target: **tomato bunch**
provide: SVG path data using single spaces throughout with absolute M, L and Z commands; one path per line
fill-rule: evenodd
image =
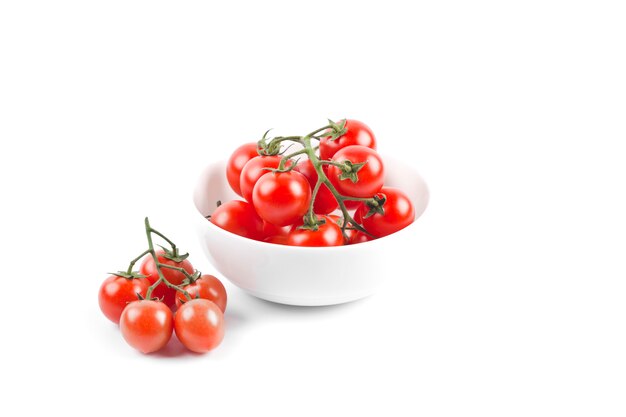
M 150 226 L 146 217 L 145 225 L 149 248 L 131 262 L 127 270 L 114 273 L 102 283 L 99 292 L 99 305 L 104 315 L 110 320 L 118 324 L 123 337 L 129 345 L 144 353 L 151 353 L 165 347 L 174 332 L 183 345 L 193 352 L 203 353 L 213 349 L 220 344 L 224 336 L 224 317 L 227 301 L 226 291 L 222 283 L 213 275 L 204 275 L 195 269 L 187 258 L 189 254 L 180 254 L 175 244 Z M 170 249 L 155 250 L 152 238 L 153 234 L 160 236 L 170 244 Z M 133 271 L 134 265 L 143 258 L 140 271 Z
M 233 153 L 227 162 L 226 175 L 230 188 L 244 200 L 233 200 L 220 205 L 209 218 L 211 222 L 225 230 L 244 237 L 269 243 L 296 246 L 335 246 L 361 243 L 389 235 L 407 226 L 414 221 L 415 213 L 411 200 L 402 190 L 385 186 L 385 163 L 376 150 L 377 142 L 372 130 L 365 124 L 357 120 L 345 119 L 337 123 L 329 120 L 329 124 L 304 136 L 295 136 L 267 138 L 267 132 L 259 142 L 242 144 Z M 288 154 L 284 143 L 296 143 L 301 148 Z

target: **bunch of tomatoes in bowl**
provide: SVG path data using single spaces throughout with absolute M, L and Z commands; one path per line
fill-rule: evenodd
M 243 144 L 234 151 L 227 163 L 226 177 L 232 190 L 243 198 L 224 203 L 218 202 L 218 206 L 209 218 L 212 223 L 225 230 L 244 237 L 273 244 L 296 246 L 322 247 L 358 244 L 386 236 L 405 228 L 415 220 L 415 210 L 409 197 L 400 189 L 385 186 L 385 163 L 376 150 L 377 144 L 374 134 L 367 125 L 357 120 L 345 119 L 336 122 L 329 120 L 328 124 L 304 136 L 282 136 L 267 138 L 269 131 L 259 141 Z
M 149 248 L 132 260 L 126 270 L 113 273 L 101 284 L 98 295 L 99 306 L 103 314 L 111 321 L 118 324 L 123 337 L 129 345 L 144 353 L 151 353 L 162 349 L 169 341 L 174 333 L 183 345 L 190 350 L 197 353 L 205 353 L 217 347 L 224 337 L 224 312 L 226 308 L 227 298 L 225 287 L 215 276 L 202 274 L 194 268 L 188 259 L 188 254 L 182 254 L 174 243 L 164 235 L 150 226 L 149 220 L 145 218 L 145 227 Z M 166 241 L 170 248 L 154 249 L 153 235 L 159 236 Z M 133 270 L 134 265 L 142 259 L 140 271 Z

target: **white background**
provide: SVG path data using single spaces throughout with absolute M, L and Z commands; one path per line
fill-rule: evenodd
M 314 415 L 535 416 L 623 416 L 626 412 L 626 151 L 626 15 L 619 1 L 572 1 L 292 2 L 41 1 L 3 1 L 0 6 L 0 128 L 2 329 L 0 415 L 85 411 L 92 415 L 129 415 L 152 409 L 156 415 L 195 413 L 206 415 Z M 132 350 L 99 311 L 95 294 L 107 271 L 120 269 L 145 246 L 142 224 L 144 215 L 191 253 L 194 264 L 205 272 L 216 272 L 201 253 L 189 214 L 191 186 L 207 162 L 225 157 L 240 143 L 256 140 L 268 127 L 280 134 L 302 134 L 324 124 L 326 117 L 361 119 L 373 127 L 382 150 L 412 162 L 428 180 L 432 199 L 411 248 L 405 248 L 407 269 L 388 264 L 387 284 L 374 296 L 352 304 L 325 308 L 295 308 L 258 301 L 229 284 L 226 339 L 218 349 L 204 356 L 192 355 L 173 342 L 163 354 L 144 356 Z

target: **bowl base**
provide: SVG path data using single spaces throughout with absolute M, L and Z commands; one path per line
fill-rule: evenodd
M 315 298 L 289 297 L 279 296 L 261 293 L 251 290 L 242 288 L 243 291 L 257 298 L 280 304 L 296 306 L 327 306 L 347 303 L 363 299 L 373 294 L 369 293 L 356 296 L 345 297 L 331 297 Z

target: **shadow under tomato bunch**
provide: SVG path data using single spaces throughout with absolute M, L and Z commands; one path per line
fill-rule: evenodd
M 227 302 L 227 295 L 223 284 L 213 275 L 204 275 L 194 269 L 188 258 L 188 254 L 180 254 L 178 247 L 164 235 L 151 227 L 146 217 L 145 227 L 149 248 L 140 255 L 131 261 L 126 271 L 119 271 L 113 274 L 104 281 L 99 290 L 99 305 L 104 315 L 110 320 L 119 324 L 120 330 L 127 343 L 144 354 L 161 350 L 168 342 L 174 332 L 183 345 L 193 352 L 204 353 L 213 349 L 220 344 L 224 336 L 224 313 Z M 169 249 L 155 250 L 152 235 L 158 235 L 170 245 Z M 143 259 L 140 271 L 133 271 L 135 264 Z
M 370 128 L 362 122 L 351 119 L 344 119 L 337 123 L 330 120 L 328 124 L 304 136 L 283 136 L 267 138 L 268 131 L 257 143 L 245 143 L 233 152 L 227 163 L 226 176 L 233 191 L 245 199 L 219 203 L 218 207 L 209 218 L 211 222 L 225 230 L 247 238 L 277 244 L 296 246 L 336 246 L 361 243 L 389 235 L 411 224 L 415 218 L 415 210 L 408 196 L 399 189 L 384 186 L 385 163 L 376 151 L 376 139 Z M 286 143 L 299 144 L 302 149 L 287 154 Z M 294 159 L 300 156 L 305 157 L 302 161 Z

